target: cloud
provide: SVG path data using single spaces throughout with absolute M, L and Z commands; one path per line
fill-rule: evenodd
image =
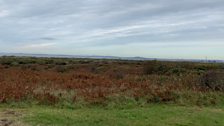
M 224 34 L 224 0 L 174 0 L 170 1 L 164 0 L 139 0 L 137 1 L 131 0 L 50 0 L 39 1 L 35 0 L 21 0 L 17 1 L 13 0 L 2 0 L 0 3 L 0 30 L 0 44 L 5 46 L 0 48 L 0 51 L 8 47 L 7 51 L 12 48 L 21 47 L 33 52 L 33 48 L 37 50 L 43 48 L 51 48 L 50 53 L 55 52 L 59 54 L 67 51 L 70 53 L 75 52 L 74 49 L 82 49 L 79 53 L 86 52 L 92 48 L 103 49 L 107 46 L 113 50 L 113 46 L 125 46 L 133 44 L 144 44 L 146 45 L 151 43 L 158 44 L 158 46 L 167 45 L 169 44 L 174 47 L 173 43 L 184 47 L 186 42 L 199 42 L 202 44 L 208 42 L 216 44 L 215 42 L 219 40 L 224 40 L 223 34 Z
M 0 10 L 0 18 L 2 18 L 9 15 L 9 11 L 5 10 Z
M 45 49 L 54 47 L 56 43 L 40 43 L 38 44 L 33 44 L 23 45 L 19 47 L 16 48 L 20 49 L 31 50 L 36 49 L 34 50 L 39 49 Z
M 86 41 L 112 39 L 133 37 L 140 36 L 138 39 L 142 39 L 140 38 L 145 35 L 150 36 L 151 40 L 153 38 L 159 40 L 163 40 L 160 38 L 164 37 L 168 39 L 179 36 L 185 35 L 186 33 L 189 35 L 192 33 L 196 34 L 199 32 L 203 34 L 205 34 L 209 31 L 208 29 L 215 27 L 223 27 L 222 24 L 216 24 L 214 23 L 220 21 L 220 22 L 224 21 L 221 16 L 223 14 L 219 12 L 214 12 L 213 15 L 208 16 L 208 12 L 202 12 L 204 13 L 191 14 L 181 13 L 178 15 L 171 15 L 162 17 L 149 20 L 141 21 L 136 23 L 130 24 L 124 26 L 101 29 L 97 29 L 92 31 L 89 31 L 80 36 L 76 37 L 76 41 Z M 186 20 L 190 17 L 195 19 L 193 20 Z M 119 43 L 113 42 L 114 44 L 118 44 Z M 141 44 L 141 41 L 137 42 Z M 123 43 L 118 42 L 121 44 Z
M 51 41 L 58 40 L 56 38 L 48 37 L 43 37 L 38 39 L 43 40 Z

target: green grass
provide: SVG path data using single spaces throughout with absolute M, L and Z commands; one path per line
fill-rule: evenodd
M 71 109 L 60 109 L 49 107 L 35 107 L 27 109 L 28 113 L 23 119 L 23 121 L 34 126 L 94 126 L 130 126 L 128 125 L 135 126 L 224 126 L 224 108 L 206 107 L 201 108 L 197 107 L 185 107 L 181 106 L 161 105 L 149 105 L 151 106 L 141 108 L 141 107 L 134 108 L 128 109 L 108 109 L 96 107 L 94 108 L 82 108 L 73 110 Z

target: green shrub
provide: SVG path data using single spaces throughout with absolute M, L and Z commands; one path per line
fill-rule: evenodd
M 173 75 L 181 75 L 187 72 L 188 71 L 184 68 L 174 68 L 170 69 L 167 73 L 167 74 L 171 75 L 175 74 Z
M 67 65 L 69 63 L 65 61 L 58 61 L 54 64 L 59 65 Z
M 2 58 L 1 60 L 1 64 L 4 65 L 11 65 L 13 61 L 14 60 L 10 59 Z

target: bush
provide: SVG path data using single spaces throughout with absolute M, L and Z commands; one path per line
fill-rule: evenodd
M 59 65 L 67 65 L 68 63 L 69 62 L 62 61 L 58 61 L 54 64 Z
M 69 71 L 67 70 L 69 69 L 65 66 L 57 66 L 56 69 L 57 72 L 62 73 Z
M 224 71 L 217 71 L 211 70 L 213 71 L 209 71 L 204 74 L 201 78 L 201 85 L 206 87 L 207 88 L 218 91 L 224 91 Z
M 168 64 L 157 61 L 149 61 L 151 62 L 147 62 L 144 66 L 143 70 L 144 74 L 148 74 L 146 75 L 151 74 L 164 74 L 171 69 L 171 66 L 168 66 Z
M 117 70 L 115 70 L 110 73 L 109 74 L 109 75 L 111 78 L 119 80 L 124 78 L 125 77 L 125 73 L 124 72 Z
M 179 76 L 187 72 L 188 71 L 184 68 L 172 68 L 166 73 L 169 75 L 178 75 Z
M 11 65 L 12 62 L 14 62 L 10 59 L 2 58 L 0 62 L 1 62 L 2 65 Z
M 220 66 L 220 69 L 223 69 L 224 71 L 224 64 L 220 64 L 219 68 Z

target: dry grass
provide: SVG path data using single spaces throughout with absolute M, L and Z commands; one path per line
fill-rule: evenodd
M 0 103 L 28 101 L 36 101 L 40 104 L 56 104 L 62 101 L 67 101 L 71 103 L 76 103 L 80 101 L 84 101 L 91 104 L 105 104 L 112 97 L 120 98 L 121 97 L 126 97 L 134 99 L 136 102 L 143 99 L 146 103 L 157 102 L 175 102 L 180 100 L 185 92 L 196 92 L 196 94 L 204 94 L 204 96 L 212 92 L 216 92 L 219 93 L 223 91 L 223 77 L 214 77 L 214 74 L 209 74 L 209 71 L 224 71 L 220 64 L 185 63 L 166 62 L 150 61 L 152 62 L 132 61 L 102 60 L 72 59 L 50 59 L 46 58 L 42 59 L 34 58 L 23 58 L 5 57 L 0 59 Z M 219 79 L 215 88 L 210 88 L 207 83 L 213 84 L 214 79 Z M 224 76 L 220 72 L 217 76 Z M 190 98 L 191 93 L 189 93 Z

